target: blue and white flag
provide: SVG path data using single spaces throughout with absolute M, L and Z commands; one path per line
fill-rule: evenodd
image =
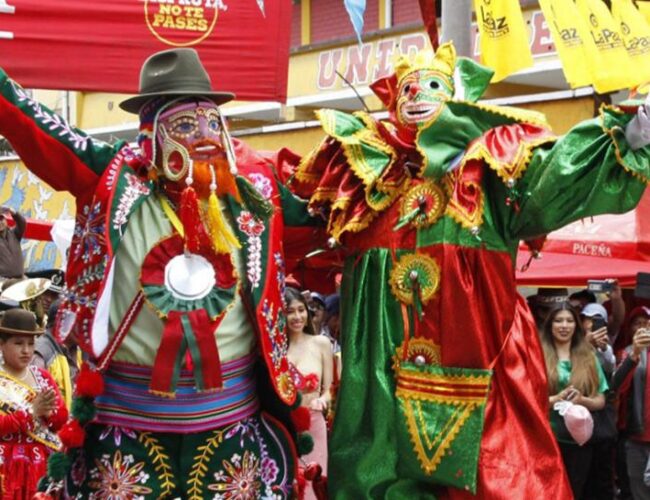
M 356 34 L 360 45 L 362 43 L 361 39 L 361 35 L 363 31 L 364 19 L 364 15 L 366 7 L 366 0 L 344 0 L 344 5 L 347 11 Z

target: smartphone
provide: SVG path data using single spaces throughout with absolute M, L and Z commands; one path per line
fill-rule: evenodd
M 640 298 L 650 299 L 650 273 L 638 272 L 636 279 L 636 285 L 634 295 L 635 297 Z
M 595 293 L 607 293 L 613 291 L 613 282 L 606 280 L 588 280 L 588 290 Z
M 591 331 L 594 332 L 598 330 L 603 327 L 607 327 L 607 324 L 603 318 L 599 316 L 597 316 L 592 319 L 592 324 Z

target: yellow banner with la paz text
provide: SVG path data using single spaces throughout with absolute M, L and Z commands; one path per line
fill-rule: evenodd
M 600 0 L 576 0 L 576 5 L 581 16 L 586 22 L 590 37 L 585 45 L 585 52 L 588 63 L 592 71 L 594 87 L 599 94 L 634 87 L 634 79 L 631 75 L 632 68 L 630 64 L 629 57 L 617 24 L 606 5 Z
M 650 26 L 635 7 L 631 0 L 612 0 L 612 11 L 614 19 L 619 23 L 621 33 L 632 67 L 634 70 L 630 76 L 634 81 L 633 85 L 637 86 L 650 83 Z
M 585 56 L 585 41 L 590 35 L 573 1 L 559 0 L 538 0 L 558 53 L 567 82 L 573 88 L 590 85 L 593 81 L 591 72 Z
M 499 81 L 520 70 L 533 65 L 533 58 L 530 50 L 528 34 L 518 0 L 474 0 L 474 4 L 480 37 L 481 62 L 495 70 L 493 81 Z

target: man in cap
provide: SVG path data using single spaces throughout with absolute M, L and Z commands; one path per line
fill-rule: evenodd
M 173 49 L 154 54 L 143 63 L 139 95 L 121 102 L 121 108 L 140 116 L 139 154 L 123 143 L 108 145 L 97 141 L 59 119 L 47 122 L 54 114 L 33 100 L 0 70 L 0 129 L 29 169 L 58 190 L 66 190 L 76 197 L 77 215 L 66 274 L 66 283 L 54 331 L 61 342 L 71 335 L 103 374 L 104 392 L 95 399 L 96 418 L 85 429 L 85 444 L 68 446 L 73 465 L 65 481 L 67 494 L 81 498 L 178 497 L 196 499 L 218 495 L 230 498 L 289 498 L 296 464 L 295 450 L 283 425 L 262 411 L 253 371 L 258 358 L 266 368 L 262 371 L 280 409 L 295 402 L 296 395 L 285 356 L 287 348 L 281 299 L 284 285 L 282 239 L 283 225 L 307 219 L 305 210 L 274 178 L 270 159 L 231 139 L 218 106 L 234 98 L 232 93 L 214 91 L 195 50 Z M 74 416 L 82 425 L 87 418 L 72 407 Z

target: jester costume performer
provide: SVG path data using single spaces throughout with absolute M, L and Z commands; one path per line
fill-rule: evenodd
M 66 287 L 54 330 L 60 340 L 72 335 L 104 376 L 98 378 L 90 369 L 82 367 L 65 443 L 69 468 L 65 478 L 49 477 L 62 483 L 66 498 L 290 498 L 296 463 L 295 448 L 286 427 L 262 410 L 260 397 L 274 397 L 277 409 L 294 403 L 296 395 L 285 356 L 287 348 L 282 307 L 284 280 L 282 237 L 285 222 L 291 224 L 292 214 L 306 214 L 305 208 L 275 181 L 272 158 L 264 157 L 230 138 L 217 105 L 233 98 L 229 93 L 214 92 L 195 50 L 176 49 L 153 54 L 142 67 L 139 95 L 121 103 L 122 108 L 141 116 L 140 153 L 136 155 L 123 143 L 112 146 L 94 140 L 30 98 L 22 88 L 0 71 L 0 133 L 8 139 L 27 167 L 57 190 L 67 190 L 76 198 L 77 214 L 66 277 Z M 258 387 L 258 378 L 266 380 L 267 390 Z
M 474 498 L 571 498 L 571 493 L 548 421 L 548 396 L 543 355 L 531 314 L 516 290 L 514 263 L 519 241 L 545 234 L 576 219 L 605 212 L 624 212 L 635 207 L 650 176 L 650 149 L 644 147 L 645 108 L 636 116 L 614 107 L 604 107 L 596 119 L 579 124 L 564 137 L 554 138 L 542 114 L 476 103 L 490 81 L 491 72 L 468 59 L 456 58 L 453 46 L 445 43 L 436 53 L 422 52 L 412 61 L 401 59 L 393 76 L 374 83 L 372 88 L 389 109 L 390 119 L 381 122 L 364 113 L 320 112 L 319 117 L 328 137 L 300 165 L 293 185 L 297 193 L 310 199 L 310 211 L 325 218 L 331 242 L 346 254 L 342 288 L 343 373 L 330 447 L 329 492 L 335 499 Z

